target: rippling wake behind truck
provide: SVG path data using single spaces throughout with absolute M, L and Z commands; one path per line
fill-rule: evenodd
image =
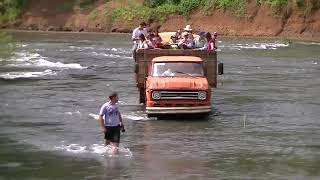
M 209 114 L 212 110 L 212 105 L 211 98 L 213 93 L 212 89 L 217 86 L 217 55 L 215 51 L 200 50 L 164 49 L 138 49 L 134 55 L 135 64 L 136 84 L 140 94 L 140 103 L 144 103 L 146 107 L 146 112 L 148 116 L 157 116 L 175 114 Z

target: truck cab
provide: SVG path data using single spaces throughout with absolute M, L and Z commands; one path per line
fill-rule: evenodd
M 145 97 L 146 113 L 149 115 L 178 114 L 190 114 L 207 113 L 211 112 L 211 89 L 206 76 L 204 66 L 204 62 L 200 57 L 192 56 L 160 56 L 152 59 L 150 64 L 145 86 Z

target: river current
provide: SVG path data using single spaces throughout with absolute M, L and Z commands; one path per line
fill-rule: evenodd
M 138 92 L 135 86 L 134 65 L 131 55 L 130 35 L 124 34 L 56 33 L 11 32 L 16 40 L 18 47 L 13 56 L 6 59 L 0 59 L 0 180 L 11 179 L 185 179 L 320 179 L 320 44 L 305 42 L 293 42 L 288 44 L 272 39 L 219 38 L 218 60 L 224 63 L 225 74 L 219 77 L 218 87 L 213 90 L 213 113 L 206 119 L 176 119 L 160 120 L 147 118 L 144 107 L 138 103 Z M 103 137 L 97 119 L 99 108 L 106 100 L 108 93 L 118 91 L 120 98 L 119 105 L 123 116 L 126 129 L 121 138 L 120 155 L 110 155 L 109 149 L 103 146 Z

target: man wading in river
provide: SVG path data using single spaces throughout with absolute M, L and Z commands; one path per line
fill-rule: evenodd
M 118 100 L 118 96 L 117 93 L 112 93 L 109 97 L 110 100 L 104 104 L 102 106 L 100 110 L 99 116 L 100 124 L 105 136 L 105 144 L 106 146 L 110 144 L 111 145 L 115 147 L 114 152 L 115 154 L 116 152 L 117 154 L 120 141 L 120 132 L 121 128 L 123 133 L 124 132 L 124 128 L 121 115 L 117 104 Z

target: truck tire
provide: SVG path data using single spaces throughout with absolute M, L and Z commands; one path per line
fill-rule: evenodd
M 139 88 L 139 103 L 144 103 L 145 105 L 145 89 L 143 88 Z

